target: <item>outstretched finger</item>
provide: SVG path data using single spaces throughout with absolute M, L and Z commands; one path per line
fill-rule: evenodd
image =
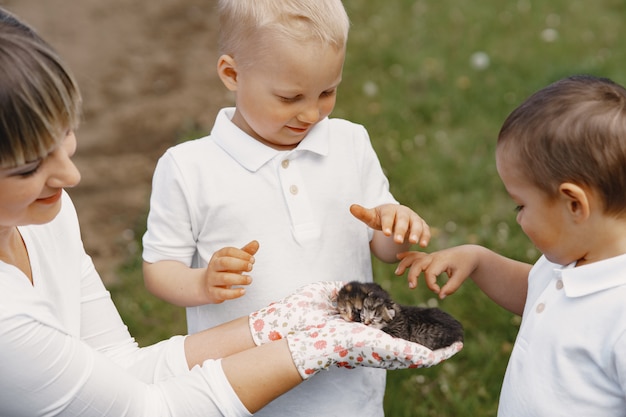
M 358 204 L 352 204 L 350 207 L 350 211 L 352 215 L 370 227 L 374 229 L 380 229 L 379 221 L 377 218 L 376 211 L 373 209 L 368 209 Z

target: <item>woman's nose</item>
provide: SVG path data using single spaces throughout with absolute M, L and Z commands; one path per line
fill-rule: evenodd
M 78 169 L 71 158 L 74 154 L 76 149 L 76 140 L 74 133 L 70 133 L 60 146 L 53 152 L 52 156 L 54 163 L 50 177 L 48 181 L 48 185 L 55 188 L 70 188 L 75 186 L 80 182 L 81 176 Z

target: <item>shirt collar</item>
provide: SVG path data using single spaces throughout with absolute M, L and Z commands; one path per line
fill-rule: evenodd
M 577 297 L 589 295 L 598 292 L 624 285 L 626 285 L 626 254 L 607 259 L 578 267 L 574 267 L 575 263 L 566 266 L 561 269 L 555 269 L 555 274 L 563 279 L 565 293 L 569 297 Z
M 214 141 L 237 162 L 249 171 L 255 172 L 281 152 L 263 144 L 247 134 L 231 122 L 235 109 L 231 107 L 220 110 L 211 134 Z M 306 151 L 315 153 L 324 156 L 328 154 L 329 148 L 329 119 L 325 118 L 314 126 L 304 139 L 300 142 L 296 148 L 288 153 L 296 153 Z

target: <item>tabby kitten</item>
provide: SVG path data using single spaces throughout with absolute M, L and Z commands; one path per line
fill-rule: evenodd
M 379 285 L 375 283 L 364 283 L 356 281 L 352 281 L 340 289 L 337 298 L 337 307 L 341 317 L 348 321 L 359 322 L 381 330 L 394 337 L 400 338 L 423 345 L 433 350 L 446 347 L 457 341 L 463 341 L 464 332 L 461 323 L 439 308 L 427 308 L 401 305 L 394 302 L 389 294 Z

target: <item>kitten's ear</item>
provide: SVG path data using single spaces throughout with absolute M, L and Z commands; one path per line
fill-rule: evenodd
M 390 321 L 394 319 L 396 312 L 394 308 L 384 307 L 383 313 L 384 312 L 386 317 L 384 317 L 385 321 Z

